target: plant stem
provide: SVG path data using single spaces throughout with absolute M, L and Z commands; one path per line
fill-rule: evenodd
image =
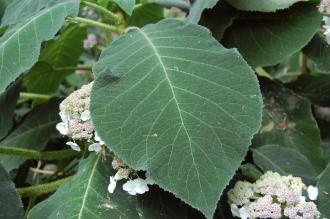
M 17 156 L 22 157 L 39 160 L 57 160 L 69 158 L 74 156 L 78 153 L 70 149 L 65 150 L 53 151 L 48 151 L 42 152 L 34 150 L 28 149 L 19 148 L 4 146 L 0 145 L 0 154 L 4 154 L 13 155 Z
M 116 33 L 120 33 L 120 31 L 118 27 L 99 22 L 89 19 L 79 17 L 76 17 L 72 18 L 73 21 L 85 24 L 89 26 L 94 26 L 103 28 L 103 29 L 111 31 Z
M 308 73 L 307 64 L 307 59 L 305 55 L 301 52 L 299 57 L 300 65 L 301 72 L 302 74 L 306 74 Z
M 39 94 L 33 93 L 21 92 L 20 94 L 20 98 L 35 99 L 42 99 L 47 100 L 51 98 L 52 97 L 51 95 Z
M 90 67 L 60 67 L 58 68 L 54 68 L 54 71 L 62 71 L 77 70 L 88 71 L 92 71 L 92 68 Z
M 28 214 L 30 210 L 31 210 L 35 203 L 37 197 L 36 196 L 33 196 L 29 197 L 29 200 L 28 205 L 25 212 L 24 217 L 24 219 L 27 219 Z
M 54 181 L 49 183 L 41 184 L 33 186 L 21 188 L 16 189 L 17 193 L 22 197 L 30 196 L 31 197 L 39 196 L 40 195 L 50 193 L 54 191 L 61 185 L 66 182 L 71 180 L 73 176 L 69 176 L 71 177 L 68 177 Z
M 105 14 L 109 17 L 111 21 L 112 21 L 116 24 L 118 24 L 122 23 L 122 19 L 119 16 L 103 7 L 91 2 L 86 1 L 82 1 L 82 5 L 83 4 L 92 8 L 95 9 L 95 10 Z

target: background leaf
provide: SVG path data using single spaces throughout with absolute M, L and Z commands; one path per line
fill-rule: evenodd
M 280 9 L 284 9 L 289 7 L 297 2 L 304 1 L 309 1 L 307 0 L 227 0 L 228 3 L 240 10 L 251 11 L 269 12 L 273 12 Z
M 149 25 L 141 29 L 133 28 L 104 51 L 94 68 L 94 72 L 98 77 L 94 85 L 91 97 L 91 110 L 93 122 L 99 134 L 119 157 L 135 169 L 147 170 L 160 186 L 201 211 L 210 219 L 213 214 L 217 203 L 223 190 L 239 166 L 246 153 L 251 137 L 259 128 L 261 116 L 261 98 L 256 78 L 250 68 L 235 50 L 227 50 L 211 37 L 207 29 L 196 25 L 186 24 L 178 20 L 166 19 L 154 25 Z M 116 82 L 108 72 L 120 78 Z
M 139 218 L 136 208 L 136 197 L 125 194 L 122 190 L 121 185 L 118 184 L 114 194 L 110 194 L 107 189 L 109 182 L 109 176 L 114 175 L 111 164 L 112 160 L 109 156 L 103 157 L 102 153 L 91 153 L 87 159 L 81 161 L 78 171 L 72 180 L 60 186 L 60 188 L 49 198 L 35 206 L 30 212 L 28 216 L 29 219 L 37 219 L 78 218 L 111 218 L 132 219 Z
M 330 195 L 329 197 L 330 191 L 330 164 L 328 164 L 328 165 L 319 177 L 319 181 L 317 182 L 317 186 L 319 190 L 318 205 L 318 209 L 321 213 L 322 214 L 322 218 L 329 218 L 330 216 Z
M 289 84 L 287 86 L 292 89 L 299 94 L 306 97 L 312 101 L 314 103 L 318 105 L 325 106 L 330 106 L 330 75 L 322 74 L 318 74 L 316 75 L 301 75 L 296 81 Z
M 247 61 L 251 65 L 254 67 L 271 65 L 279 63 L 289 56 L 302 49 L 312 38 L 318 29 L 322 19 L 322 15 L 319 13 L 315 4 L 308 2 L 306 3 L 300 3 L 293 6 L 289 9 L 279 11 L 275 13 L 256 13 L 258 12 L 243 13 L 239 18 L 235 19 L 234 24 L 226 30 L 223 42 L 226 47 L 236 47 Z
M 266 146 L 259 147 L 253 150 L 253 158 L 255 163 L 265 172 L 269 170 L 277 172 L 281 175 L 287 175 L 291 174 L 295 176 L 300 177 L 305 181 L 303 182 L 310 184 L 316 181 L 317 174 L 315 170 L 310 163 L 306 157 L 297 151 L 291 148 L 287 148 L 282 146 L 276 145 L 264 145 Z
M 18 24 L 10 26 L 4 35 L 0 39 L 0 64 L 0 93 L 4 91 L 6 87 L 22 73 L 32 67 L 33 64 L 37 61 L 40 51 L 40 46 L 43 41 L 52 39 L 62 25 L 66 16 L 69 15 L 75 16 L 78 12 L 79 4 L 79 0 L 56 0 L 48 3 L 48 5 L 36 13 L 30 16 L 28 16 Z M 37 1 L 29 1 L 31 5 L 28 7 L 38 8 L 39 0 Z M 12 2 L 12 5 L 16 5 L 20 0 Z M 14 7 L 13 6 L 9 7 L 8 11 Z M 18 12 L 14 11 L 16 15 Z
M 325 38 L 324 34 L 319 32 L 320 33 L 317 33 L 303 50 L 304 54 L 311 60 L 315 63 L 319 71 L 323 73 L 330 73 L 330 46 L 327 42 Z
M 219 0 L 194 0 L 190 8 L 189 14 L 187 18 L 187 22 L 192 23 L 198 23 L 204 10 L 207 9 L 209 9 L 215 6 L 218 1 Z
M 254 136 L 253 143 L 254 147 L 258 147 L 269 144 L 276 144 L 285 147 L 291 148 L 296 150 L 305 156 L 311 163 L 314 169 L 319 173 L 324 169 L 324 162 L 320 142 L 320 133 L 315 120 L 311 111 L 311 104 L 307 99 L 296 95 L 294 93 L 280 85 L 262 79 L 262 91 L 264 99 L 264 109 L 262 126 L 258 134 Z
M 0 164 L 0 195 L 1 193 L 0 200 L 0 211 L 1 213 L 0 218 L 3 219 L 19 219 L 23 218 L 23 205 L 17 193 L 16 192 L 14 183 L 11 180 L 8 174 L 2 166 Z
M 29 114 L 26 117 L 20 125 L 4 139 L 0 143 L 0 148 L 2 144 L 3 146 L 13 147 L 29 149 L 41 150 L 44 148 L 51 137 L 58 133 L 55 127 L 59 120 L 59 116 L 58 101 L 53 100 L 36 108 Z M 4 155 L 0 154 L 0 162 L 4 167 L 8 171 L 18 167 L 27 159 L 21 158 L 8 155 Z
M 7 135 L 10 130 L 12 127 L 14 112 L 18 98 L 19 98 L 19 94 L 21 87 L 20 83 L 14 83 L 8 90 L 1 94 L 0 95 L 0 140 Z
M 164 10 L 161 6 L 154 3 L 146 3 L 142 4 L 138 4 L 135 8 L 131 16 L 127 18 L 128 25 L 131 26 L 143 27 L 147 24 L 151 23 L 155 23 L 159 21 L 164 18 Z
M 135 3 L 136 3 L 135 0 L 112 0 L 116 3 L 117 3 L 119 7 L 129 15 L 132 15 L 132 13 L 134 9 Z
M 62 81 L 66 78 L 66 76 L 74 72 L 74 70 L 65 70 L 65 68 L 70 67 L 76 67 L 79 62 L 79 58 L 84 51 L 83 46 L 83 41 L 86 37 L 86 28 L 75 25 L 69 25 L 65 30 L 58 38 L 47 43 L 47 47 L 43 50 L 39 58 L 39 63 L 38 61 L 24 78 L 23 84 L 27 89 L 28 91 L 33 93 L 50 94 L 56 92 L 58 87 Z

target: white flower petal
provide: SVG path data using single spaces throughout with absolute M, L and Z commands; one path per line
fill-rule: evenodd
M 56 129 L 63 135 L 67 135 L 68 133 L 68 126 L 67 122 L 61 122 L 56 125 Z
M 310 185 L 311 186 L 308 186 L 307 190 L 308 196 L 310 200 L 316 200 L 318 196 L 318 188 Z
M 105 145 L 105 142 L 101 140 L 101 139 L 96 131 L 95 132 L 94 139 L 95 141 L 100 143 L 101 145 Z
M 131 195 L 142 194 L 150 190 L 149 189 L 147 185 L 147 184 L 144 179 L 138 178 L 136 179 L 127 181 L 123 186 L 123 190 L 126 191 Z
M 239 209 L 237 205 L 235 204 L 231 204 L 230 206 L 232 215 L 235 217 L 240 217 Z
M 70 146 L 73 150 L 78 151 L 80 151 L 80 148 L 76 143 L 72 142 L 67 142 L 66 145 Z
M 91 119 L 90 112 L 89 110 L 86 110 L 82 112 L 80 118 L 82 121 L 87 121 Z
M 100 143 L 94 143 L 90 145 L 89 144 L 88 151 L 95 151 L 97 154 L 102 148 Z
M 65 115 L 64 112 L 61 111 L 59 114 L 61 118 L 62 121 L 64 122 L 68 122 L 69 118 L 69 116 Z
M 249 215 L 247 209 L 245 207 L 241 207 L 239 210 L 239 214 L 241 218 L 242 219 L 248 219 L 249 217 Z
M 113 193 L 116 186 L 116 182 L 117 183 L 113 176 L 110 176 L 110 182 L 108 186 L 108 189 L 109 193 Z

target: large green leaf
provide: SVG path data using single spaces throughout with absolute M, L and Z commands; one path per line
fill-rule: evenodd
M 327 42 L 325 37 L 323 33 L 317 33 L 312 39 L 309 43 L 304 49 L 303 51 L 306 56 L 315 63 L 319 71 L 323 73 L 330 73 L 330 46 Z
M 0 95 L 0 140 L 7 135 L 10 130 L 12 127 L 13 118 L 14 114 L 14 109 L 15 111 L 17 101 L 19 97 L 19 93 L 21 88 L 20 83 L 14 83 L 8 90 Z
M 37 62 L 25 77 L 23 83 L 29 92 L 47 94 L 56 92 L 59 85 L 65 78 L 69 74 L 74 72 L 74 70 L 65 70 L 69 67 L 76 67 L 79 62 L 79 58 L 83 52 L 83 41 L 86 37 L 86 28 L 75 25 L 69 25 L 65 30 L 59 37 L 58 39 L 51 41 L 47 43 L 47 47 L 43 50 L 39 58 L 39 62 Z
M 64 18 L 68 15 L 76 15 L 78 12 L 79 4 L 79 0 L 53 0 L 48 2 L 47 7 L 43 7 L 40 11 L 30 16 L 28 16 L 15 25 L 11 25 L 4 35 L 0 38 L 0 92 L 3 92 L 8 85 L 23 72 L 29 69 L 37 61 L 40 51 L 41 42 L 53 38 L 64 22 Z M 37 7 L 38 1 L 27 1 L 33 6 Z M 21 2 L 21 0 L 11 2 L 14 6 L 17 2 Z M 15 12 L 15 14 L 19 12 Z
M 206 9 L 210 9 L 210 8 L 214 7 L 219 0 L 194 0 L 190 8 L 189 14 L 187 18 L 187 22 L 194 23 L 198 23 L 204 10 Z
M 108 156 L 104 157 L 103 153 L 94 154 L 93 152 L 87 159 L 81 161 L 78 171 L 72 180 L 64 184 L 50 197 L 33 208 L 29 213 L 28 218 L 33 219 L 56 219 L 61 218 L 94 219 L 114 218 L 129 219 L 138 219 L 139 217 L 136 208 L 137 200 L 135 196 L 130 196 L 124 193 L 119 184 L 117 187 L 114 194 L 110 194 L 107 189 L 109 182 L 109 176 L 114 175 L 114 172 L 111 165 L 112 159 Z
M 320 174 L 319 179 L 317 183 L 317 186 L 319 190 L 318 206 L 318 210 L 321 212 L 322 216 L 322 218 L 329 218 L 330 216 L 330 195 L 329 197 L 330 191 L 330 162 L 328 165 L 322 173 Z
M 93 122 L 99 134 L 118 156 L 135 169 L 147 170 L 160 186 L 201 211 L 210 219 L 213 214 L 219 197 L 245 156 L 251 137 L 259 128 L 261 117 L 261 98 L 256 77 L 237 51 L 226 49 L 211 37 L 208 30 L 198 25 L 186 24 L 178 20 L 168 19 L 153 25 L 148 25 L 142 29 L 132 28 L 122 37 L 114 42 L 108 49 L 104 50 L 94 69 L 94 73 L 98 76 L 93 88 L 91 98 L 91 110 Z M 119 80 L 114 80 L 112 76 L 118 76 Z
M 277 145 L 267 145 L 260 147 L 253 150 L 253 155 L 254 161 L 262 170 L 266 171 L 271 170 L 277 172 L 282 175 L 287 175 L 292 174 L 292 175 L 300 177 L 310 184 L 311 182 L 315 182 L 317 175 L 315 170 L 310 163 L 306 157 L 294 149 L 281 146 Z
M 129 15 L 131 15 L 134 9 L 135 4 L 135 0 L 112 0 L 116 3 L 117 3 L 119 7 Z
M 40 150 L 44 148 L 51 137 L 58 132 L 54 129 L 59 120 L 58 112 L 59 112 L 58 106 L 59 102 L 57 101 L 52 101 L 38 107 L 29 114 L 27 116 L 19 126 L 3 140 L 0 143 L 0 148 L 1 145 L 20 148 Z M 18 166 L 27 159 L 15 157 L 7 155 L 0 155 L 0 162 L 4 167 L 8 171 L 18 167 Z
M 289 84 L 288 83 L 288 87 L 289 87 L 299 94 L 304 96 L 311 100 L 314 103 L 323 106 L 330 106 L 330 75 L 324 74 L 318 74 L 316 75 L 301 75 L 296 81 Z
M 320 133 L 315 120 L 311 111 L 311 103 L 305 98 L 298 96 L 289 90 L 277 84 L 264 80 L 262 84 L 262 91 L 264 99 L 264 107 L 262 127 L 257 135 L 256 134 L 253 140 L 254 146 L 258 147 L 269 144 L 276 144 L 285 147 L 291 148 L 296 150 L 306 157 L 318 173 L 324 168 L 324 162 L 320 142 Z
M 0 219 L 19 219 L 23 218 L 23 205 L 18 195 L 15 190 L 15 186 L 13 182 L 10 179 L 10 177 L 3 167 L 0 164 L 0 195 L 1 193 L 0 200 Z
M 255 67 L 260 66 L 264 66 L 276 64 L 300 50 L 310 41 L 320 25 L 323 16 L 319 13 L 315 4 L 309 2 L 299 3 L 288 9 L 279 11 L 275 13 L 256 13 L 258 12 L 243 13 L 239 18 L 235 19 L 234 24 L 226 30 L 223 41 L 225 46 L 230 47 L 236 47 L 247 61 L 251 65 Z
M 294 4 L 301 1 L 309 1 L 307 0 L 227 0 L 228 4 L 229 3 L 235 7 L 240 10 L 251 11 L 269 12 L 273 12 L 280 9 L 284 9 L 289 7 Z

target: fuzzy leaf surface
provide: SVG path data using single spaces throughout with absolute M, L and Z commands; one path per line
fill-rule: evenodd
M 171 19 L 167 19 L 153 25 L 149 25 L 141 29 L 132 28 L 123 36 L 102 52 L 100 59 L 94 67 L 94 73 L 97 77 L 91 96 L 91 111 L 93 123 L 100 136 L 124 162 L 136 169 L 147 170 L 158 185 L 174 194 L 179 198 L 205 214 L 208 218 L 212 218 L 217 203 L 223 190 L 231 179 L 246 154 L 251 138 L 260 126 L 261 114 L 261 96 L 255 75 L 236 50 L 227 50 L 217 42 L 204 27 Z
M 79 0 L 53 0 L 47 2 L 47 4 L 38 11 L 32 14 L 28 14 L 17 18 L 18 22 L 19 23 L 10 25 L 7 31 L 0 39 L 0 92 L 3 92 L 9 84 L 17 78 L 23 72 L 31 68 L 33 64 L 37 61 L 40 53 L 41 43 L 44 41 L 52 39 L 63 24 L 66 16 L 70 15 L 75 16 L 78 12 L 79 4 Z M 22 3 L 30 2 L 29 8 L 39 8 L 40 0 L 32 1 L 27 0 Z M 14 10 L 12 5 L 17 5 L 17 2 L 21 3 L 21 0 L 14 1 L 8 6 L 9 10 Z M 15 15 L 19 14 L 17 11 L 13 12 Z

